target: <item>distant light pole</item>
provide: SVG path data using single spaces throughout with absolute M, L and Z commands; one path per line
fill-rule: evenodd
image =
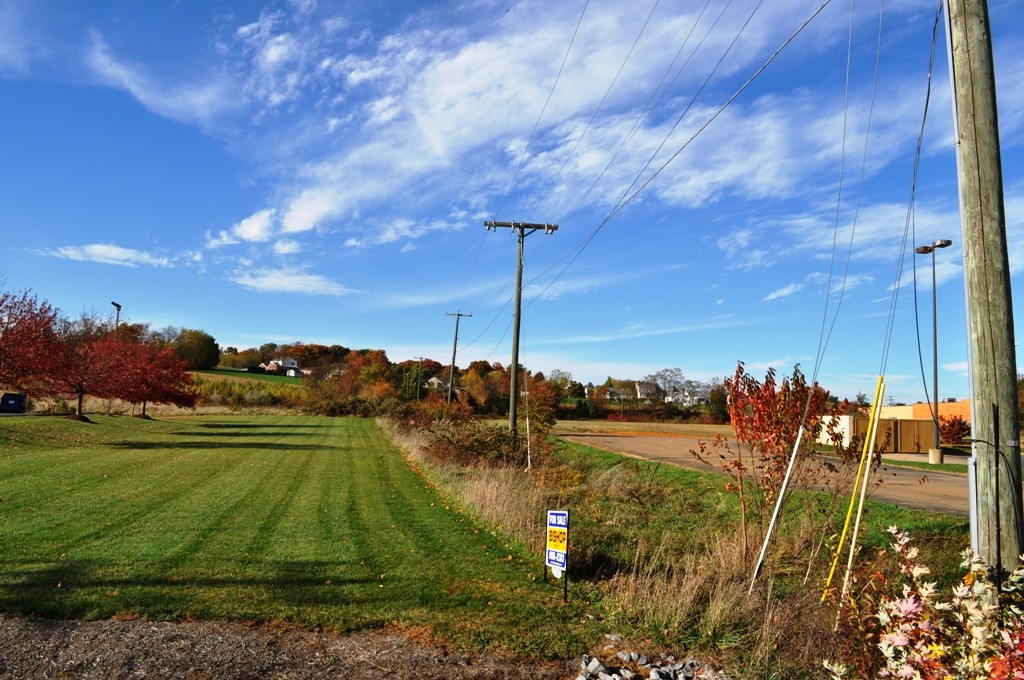
M 119 322 L 120 312 L 122 307 L 119 303 L 112 301 L 111 303 L 115 308 L 116 312 L 115 325 L 115 333 L 119 326 Z
M 952 241 L 948 239 L 935 240 L 931 245 L 916 247 L 915 252 L 922 255 L 931 254 L 933 298 L 933 389 L 934 409 L 933 413 L 934 423 L 934 449 L 940 449 L 939 413 L 938 375 L 937 336 L 937 302 L 935 256 L 935 250 L 939 248 L 945 248 L 951 245 Z

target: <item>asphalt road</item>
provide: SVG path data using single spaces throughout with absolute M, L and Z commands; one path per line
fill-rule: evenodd
M 927 455 L 909 454 L 899 454 L 883 458 L 883 469 L 874 476 L 882 482 L 871 487 L 870 498 L 905 507 L 967 516 L 968 512 L 968 484 L 966 475 L 916 469 L 897 466 L 900 460 L 919 460 L 927 462 Z M 609 451 L 643 459 L 667 463 L 704 472 L 725 474 L 719 466 L 702 463 L 690 452 L 699 448 L 700 437 L 685 435 L 672 435 L 661 433 L 656 435 L 560 432 L 555 432 L 559 437 Z M 946 463 L 957 462 L 947 456 Z M 966 465 L 966 458 L 960 458 L 962 462 Z

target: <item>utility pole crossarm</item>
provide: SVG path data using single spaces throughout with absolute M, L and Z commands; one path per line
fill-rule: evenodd
M 540 230 L 544 230 L 546 234 L 550 234 L 559 229 L 558 225 L 543 223 L 505 222 L 497 221 L 485 221 L 484 225 L 489 230 L 496 230 L 500 227 L 509 228 L 520 231 L 524 236 L 523 232 L 530 233 Z

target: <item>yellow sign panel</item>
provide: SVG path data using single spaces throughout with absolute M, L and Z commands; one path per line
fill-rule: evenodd
M 567 545 L 568 533 L 566 529 L 548 527 L 547 540 L 547 549 L 562 552 L 567 552 Z

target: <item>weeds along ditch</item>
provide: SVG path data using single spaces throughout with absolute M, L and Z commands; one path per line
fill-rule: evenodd
M 835 493 L 799 492 L 788 503 L 762 575 L 747 594 L 768 516 L 747 505 L 746 536 L 742 530 L 740 499 L 730 478 L 625 457 L 576 443 L 542 436 L 532 440 L 531 470 L 527 470 L 519 453 L 510 459 L 497 448 L 484 458 L 457 447 L 459 425 L 410 427 L 382 421 L 386 431 L 426 469 L 426 474 L 481 521 L 509 534 L 542 562 L 546 509 L 570 509 L 570 578 L 584 581 L 602 592 L 601 617 L 608 630 L 661 647 L 715 661 L 738 677 L 821 677 L 822 661 L 843 644 L 835 627 L 837 595 L 833 594 L 821 605 L 822 589 L 849 501 Z M 951 586 L 958 577 L 959 551 L 969 543 L 967 519 L 898 508 L 870 501 L 866 508 L 852 582 L 854 590 L 869 587 L 875 573 L 896 568 L 886 549 L 892 540 L 886 528 L 895 525 L 913 534 L 938 583 Z M 479 424 L 473 423 L 465 439 L 479 446 Z

